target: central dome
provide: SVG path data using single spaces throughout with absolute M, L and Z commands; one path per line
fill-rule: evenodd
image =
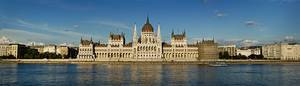
M 149 20 L 148 16 L 147 18 L 146 25 L 145 23 L 142 29 L 142 32 L 153 32 L 153 28 L 149 21 Z

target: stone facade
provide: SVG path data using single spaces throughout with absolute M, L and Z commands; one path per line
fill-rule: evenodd
M 95 59 L 95 53 L 94 44 L 92 40 L 92 37 L 91 40 L 85 40 L 81 39 L 78 51 L 79 51 L 77 57 L 79 59 Z
M 264 45 L 263 48 L 263 54 L 265 58 L 269 59 L 273 59 L 288 60 L 300 60 L 300 52 L 299 54 L 300 49 L 300 45 L 298 44 L 281 43 L 280 43 L 276 44 L 272 44 Z
M 24 50 L 22 49 L 25 49 L 25 45 L 15 44 L 0 44 L 0 56 L 7 56 L 12 55 L 16 57 L 16 59 L 21 57 L 23 53 Z
M 300 60 L 300 45 L 298 44 L 282 44 L 281 47 L 281 57 L 282 55 L 281 60 Z
M 45 47 L 44 45 L 43 52 L 44 53 L 46 52 L 51 53 L 56 53 L 57 52 L 57 48 L 56 45 L 46 45 Z
M 62 58 L 67 58 L 69 57 L 65 57 L 69 54 L 69 47 L 65 46 L 58 46 L 56 52 L 58 54 L 62 55 Z
M 251 46 L 247 47 L 244 47 L 237 49 L 237 55 L 240 55 L 238 54 L 242 55 L 249 56 L 253 54 L 256 55 L 261 55 L 262 53 L 262 47 L 260 46 Z
M 229 56 L 236 56 L 237 54 L 237 50 L 236 45 L 225 45 L 223 46 L 218 46 L 218 50 L 221 54 L 222 53 L 228 52 Z
M 201 60 L 211 60 L 218 59 L 219 55 L 218 50 L 218 44 L 214 42 L 216 41 L 212 40 L 201 40 L 203 41 L 199 43 L 199 42 L 197 43 L 198 51 L 198 55 L 199 55 L 198 59 Z
M 39 53 L 43 53 L 44 51 L 44 46 L 40 45 L 36 46 L 29 46 L 30 48 L 38 50 Z
M 148 16 L 146 22 L 142 28 L 141 35 L 139 36 L 137 35 L 136 24 L 133 28 L 132 41 L 126 44 L 125 40 L 125 36 L 122 32 L 121 34 L 110 33 L 107 44 L 102 43 L 98 42 L 96 43 L 91 40 L 83 40 L 82 38 L 79 47 L 79 52 L 77 56 L 78 59 L 92 59 L 100 61 L 197 61 L 199 58 L 199 52 L 202 54 L 200 58 L 207 59 L 214 59 L 218 58 L 218 54 L 217 47 L 216 43 L 212 40 L 204 41 L 200 43 L 192 44 L 187 44 L 187 38 L 185 32 L 180 34 L 176 34 L 172 32 L 170 44 L 162 42 L 160 31 L 160 25 L 157 26 L 156 32 L 154 32 L 154 29 L 150 23 Z
M 264 57 L 264 58 L 269 59 L 280 59 L 281 55 L 281 44 L 267 44 L 269 45 L 264 45 L 262 48 L 262 53 Z

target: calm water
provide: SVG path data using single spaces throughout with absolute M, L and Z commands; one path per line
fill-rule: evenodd
M 287 86 L 300 85 L 300 64 L 282 65 L 230 65 L 227 67 L 211 67 L 203 65 L 114 65 L 92 64 L 0 64 L 0 85 L 26 85 L 30 86 L 43 85 L 76 85 L 80 86 L 93 85 L 114 85 L 112 86 L 121 85 L 173 85 L 192 85 L 197 86 L 201 85 L 208 86 L 240 85 L 253 86 Z

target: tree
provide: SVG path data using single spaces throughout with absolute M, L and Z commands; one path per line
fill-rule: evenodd
M 8 55 L 10 56 L 0 56 L 0 59 L 16 59 L 16 57 L 12 55 Z
M 263 59 L 264 57 L 264 56 L 260 54 L 261 55 L 250 54 L 252 55 L 248 56 L 248 58 L 253 59 Z
M 219 58 L 222 59 L 230 59 L 230 57 L 231 57 L 227 51 L 223 52 L 220 52 L 219 54 Z
M 27 48 L 24 50 L 24 55 L 20 57 L 22 58 L 20 59 L 34 59 L 39 57 L 39 54 L 37 50 L 35 49 Z

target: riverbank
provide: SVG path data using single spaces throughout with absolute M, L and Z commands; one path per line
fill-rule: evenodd
M 300 64 L 300 61 L 291 61 L 273 60 L 211 60 L 193 61 L 101 61 L 87 60 L 69 59 L 2 59 L 0 62 L 1 63 L 16 63 L 33 64 L 208 64 L 212 62 L 220 62 L 228 64 Z

